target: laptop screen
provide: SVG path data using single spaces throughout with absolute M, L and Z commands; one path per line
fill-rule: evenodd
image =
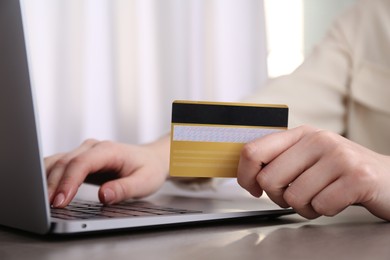
M 46 180 L 42 168 L 42 160 L 40 154 L 38 134 L 33 97 L 30 81 L 27 54 L 23 26 L 22 11 L 20 2 L 16 0 L 1 0 L 0 5 L 0 118 L 1 123 L 0 132 L 0 158 L 1 162 L 0 175 L 0 204 L 2 208 L 0 216 L 0 224 L 24 229 L 41 233 L 46 232 L 49 227 L 49 216 L 45 193 Z

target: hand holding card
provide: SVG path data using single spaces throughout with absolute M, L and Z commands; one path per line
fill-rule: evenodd
M 286 130 L 288 123 L 288 107 L 285 105 L 273 105 L 238 103 L 215 102 L 181 101 L 174 101 L 172 107 L 171 141 L 170 160 L 170 176 L 193 177 L 236 177 L 238 163 L 241 150 L 245 143 L 270 133 Z

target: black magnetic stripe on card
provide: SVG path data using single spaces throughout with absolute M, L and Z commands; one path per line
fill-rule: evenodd
M 286 107 L 247 106 L 227 105 L 201 104 L 185 103 L 173 103 L 172 108 L 172 123 L 206 124 L 237 125 L 258 126 L 281 127 L 287 127 L 288 121 L 288 108 Z

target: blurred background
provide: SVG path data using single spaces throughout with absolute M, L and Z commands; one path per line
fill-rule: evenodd
M 23 0 L 23 7 L 32 79 L 37 98 L 44 154 L 47 155 L 72 149 L 79 145 L 86 138 L 106 139 L 131 143 L 142 143 L 151 141 L 170 131 L 171 102 L 176 99 L 227 101 L 238 101 L 246 97 L 255 89 L 264 86 L 269 79 L 292 72 L 322 37 L 334 17 L 356 0 Z

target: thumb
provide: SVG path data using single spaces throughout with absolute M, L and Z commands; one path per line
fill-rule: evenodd
M 163 176 L 161 174 L 151 173 L 144 169 L 139 169 L 131 175 L 107 182 L 102 185 L 99 190 L 98 196 L 100 201 L 104 204 L 111 204 L 118 203 L 125 200 L 131 199 L 135 199 L 145 197 L 149 195 L 158 190 L 164 181 L 162 177 L 160 181 L 159 176 Z

